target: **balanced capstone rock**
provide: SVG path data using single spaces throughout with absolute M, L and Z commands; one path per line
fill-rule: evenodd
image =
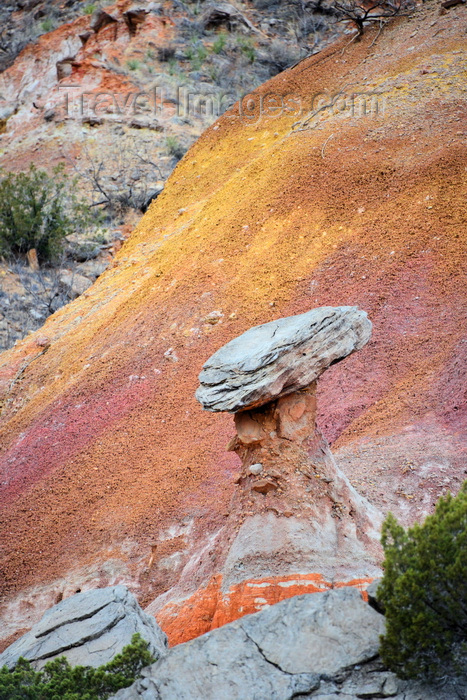
M 226 448 L 237 453 L 241 463 L 230 505 L 231 516 L 226 519 L 217 547 L 211 549 L 226 590 L 247 580 L 271 577 L 295 576 L 297 572 L 315 574 L 330 582 L 366 581 L 380 575 L 381 547 L 379 541 L 380 513 L 358 493 L 336 463 L 326 440 L 316 423 L 317 409 L 316 390 L 320 375 L 331 365 L 364 346 L 370 337 L 372 327 L 364 310 L 348 307 L 322 307 L 300 315 L 281 319 L 253 328 L 225 345 L 207 361 L 201 373 L 197 398 L 207 410 L 233 412 L 236 432 Z
M 235 412 L 256 408 L 281 397 L 308 387 L 330 366 L 363 347 L 371 337 L 372 325 L 365 312 L 353 306 L 321 307 L 300 315 L 283 318 L 252 328 L 225 345 L 207 360 L 199 376 L 200 385 L 195 396 L 205 410 Z

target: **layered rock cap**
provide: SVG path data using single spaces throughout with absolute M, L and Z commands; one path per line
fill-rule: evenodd
M 207 360 L 199 376 L 200 386 L 195 394 L 205 410 L 235 412 L 256 408 L 281 397 L 308 387 L 329 367 L 365 345 L 371 337 L 372 325 L 365 312 L 353 306 L 321 307 L 299 315 L 283 318 L 251 328 L 222 347 Z

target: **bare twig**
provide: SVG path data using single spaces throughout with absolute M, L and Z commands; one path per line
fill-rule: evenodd
M 157 196 L 161 189 L 156 181 L 166 181 L 160 166 L 149 158 L 146 153 L 140 153 L 134 143 L 127 139 L 121 138 L 118 149 L 112 152 L 112 158 L 108 157 L 108 146 L 102 146 L 93 153 L 86 143 L 82 149 L 79 161 L 67 155 L 63 154 L 80 179 L 88 185 L 96 201 L 92 202 L 89 206 L 94 207 L 102 206 L 112 215 L 121 213 L 130 209 L 145 211 L 152 199 Z
M 363 0 L 338 0 L 334 6 L 338 13 L 340 20 L 350 20 L 356 25 L 357 31 L 357 38 L 363 35 L 365 24 L 373 22 L 380 22 L 395 16 L 401 14 L 403 10 L 412 7 L 412 0 L 375 0 L 369 4 L 364 3 Z
M 321 112 L 334 106 L 337 101 L 345 92 L 345 90 L 352 84 L 346 84 L 338 94 L 336 94 L 331 102 L 327 103 L 314 111 L 303 121 L 299 121 L 295 122 L 292 126 L 292 133 L 297 133 L 302 131 L 307 130 L 309 124 L 311 120 Z M 300 126 L 300 128 L 296 128 L 294 127 Z
M 332 133 L 325 141 L 323 144 L 321 151 L 321 155 L 324 160 L 325 155 L 325 151 L 327 144 L 330 140 L 330 139 L 334 137 L 334 133 Z
M 382 31 L 384 25 L 384 21 L 385 20 L 381 19 L 379 29 L 375 37 L 369 46 L 371 49 L 378 39 Z
M 342 47 L 341 55 L 343 55 L 346 49 L 357 39 L 362 35 L 358 32 L 351 38 L 351 39 L 348 43 L 344 45 L 343 49 Z

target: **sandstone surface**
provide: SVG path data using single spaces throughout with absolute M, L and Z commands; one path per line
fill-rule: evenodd
M 330 676 L 337 674 L 352 664 L 359 663 L 377 655 L 379 634 L 384 630 L 383 618 L 366 605 L 357 591 L 348 589 L 340 591 L 331 591 L 318 596 L 303 595 L 284 601 L 255 615 L 250 616 L 173 649 L 160 661 L 145 670 L 145 678 L 117 694 L 118 700 L 131 700 L 139 697 L 163 700 L 186 700 L 195 698 L 241 700 L 248 698 L 275 700 L 285 700 L 319 688 L 321 675 Z
M 394 697 L 398 700 L 452 700 L 451 691 L 436 690 L 419 684 L 400 681 L 393 673 L 388 672 L 377 658 L 380 634 L 384 633 L 384 618 L 363 602 L 358 592 L 352 588 L 315 595 L 297 596 L 173 648 L 159 661 L 142 671 L 143 678 L 115 695 L 115 700 L 229 700 L 286 700 L 312 698 L 323 700 L 350 700 Z
M 199 376 L 200 385 L 195 396 L 206 410 L 235 412 L 260 406 L 280 397 L 307 387 L 314 381 L 331 365 L 364 346 L 371 336 L 371 324 L 365 312 L 353 307 L 323 307 L 295 316 L 276 320 L 250 329 L 221 348 L 206 361 Z
M 131 643 L 132 634 L 139 633 L 143 639 L 149 643 L 149 650 L 157 657 L 161 657 L 167 651 L 167 637 L 154 620 L 141 609 L 133 595 L 122 585 L 79 593 L 62 601 L 47 611 L 42 618 L 28 633 L 21 637 L 4 651 L 0 656 L 0 667 L 5 665 L 10 669 L 14 667 L 21 656 L 30 661 L 35 668 L 40 668 L 47 662 L 64 655 L 71 665 L 81 665 L 95 667 L 108 663 L 127 645 Z

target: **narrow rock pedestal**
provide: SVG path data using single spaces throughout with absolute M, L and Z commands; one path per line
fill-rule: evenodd
M 316 381 L 309 388 L 287 395 L 260 407 L 236 413 L 234 418 L 237 433 L 227 448 L 237 453 L 242 463 L 231 505 L 228 526 L 234 528 L 236 532 L 223 568 L 224 585 L 236 584 L 244 577 L 246 569 L 255 579 L 265 574 L 277 576 L 290 573 L 319 572 L 328 581 L 340 583 L 370 577 L 379 573 L 375 565 L 380 555 L 379 534 L 380 514 L 353 487 L 337 466 L 327 443 L 316 425 Z
M 316 387 L 319 376 L 331 365 L 364 346 L 371 336 L 371 324 L 365 313 L 354 307 L 323 307 L 298 316 L 278 320 L 249 330 L 220 349 L 206 362 L 200 375 L 201 385 L 196 395 L 206 410 L 234 412 L 236 434 L 227 447 L 238 455 L 241 461 L 224 527 L 206 545 L 206 554 L 188 566 L 181 578 L 182 601 L 178 606 L 173 599 L 165 611 L 155 605 L 151 608 L 164 629 L 171 630 L 173 626 L 193 625 L 193 611 L 202 608 L 206 626 L 197 625 L 198 634 L 293 595 L 351 585 L 364 589 L 372 579 L 380 575 L 381 548 L 379 541 L 380 513 L 356 491 L 336 464 L 328 444 L 316 425 Z M 212 572 L 211 578 L 189 598 L 187 592 L 195 577 L 209 568 Z
M 350 485 L 336 465 L 327 442 L 316 426 L 316 382 L 313 382 L 308 388 L 288 395 L 258 408 L 234 414 L 237 434 L 228 445 L 228 449 L 235 451 L 242 461 L 242 470 L 237 480 L 241 490 L 237 490 L 233 511 L 248 512 L 248 505 L 254 505 L 254 512 L 270 512 L 287 517 L 298 514 L 305 516 L 309 508 L 313 509 L 324 499 L 331 516 L 340 519 L 349 517 L 357 520 L 362 504 L 362 499 Z M 363 537 L 367 518 L 366 513 L 357 524 Z M 258 494 L 270 497 L 266 499 L 257 498 Z

